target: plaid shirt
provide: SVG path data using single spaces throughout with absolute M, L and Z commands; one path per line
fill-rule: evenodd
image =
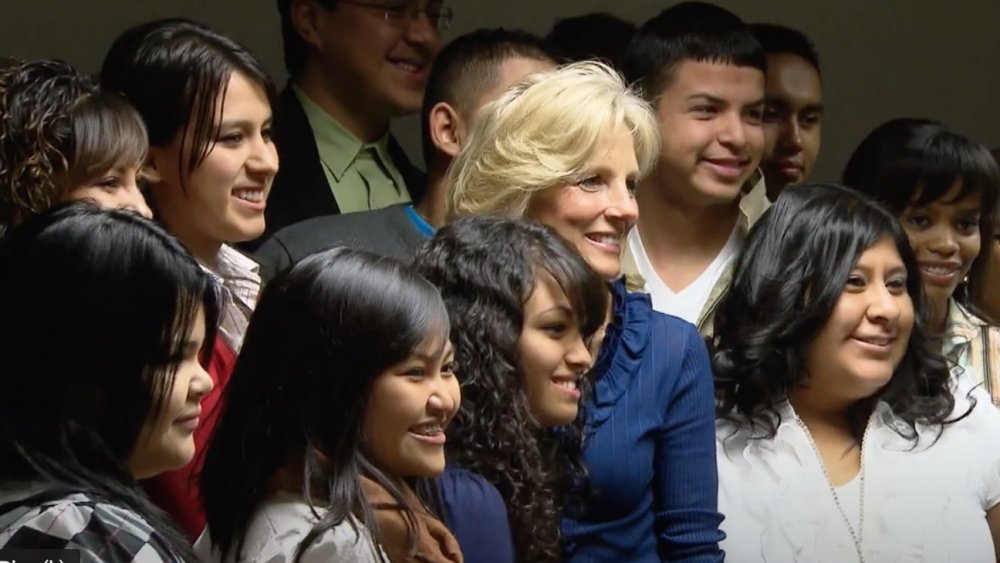
M 943 349 L 943 354 L 952 366 L 959 366 L 964 374 L 959 377 L 966 377 L 972 385 L 982 385 L 994 404 L 1000 408 L 1000 327 L 993 326 L 975 316 L 967 309 L 953 299 L 949 303 L 949 313 Z
M 221 249 L 212 268 L 202 266 L 214 278 L 219 295 L 220 314 L 219 332 L 233 350 L 239 352 L 253 310 L 261 290 L 261 279 L 259 275 L 259 265 L 230 246 L 224 245 Z
M 67 549 L 80 551 L 82 563 L 123 563 L 127 562 L 146 563 L 182 563 L 182 559 L 172 551 L 161 536 L 140 516 L 128 509 L 92 498 L 82 493 L 70 493 L 20 488 L 0 491 L 0 547 L 15 549 Z

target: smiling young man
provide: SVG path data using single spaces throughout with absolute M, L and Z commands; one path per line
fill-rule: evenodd
M 424 190 L 424 174 L 411 164 L 389 131 L 390 120 L 419 112 L 432 61 L 441 47 L 440 31 L 449 25 L 452 11 L 439 0 L 276 0 L 282 24 L 285 64 L 291 79 L 277 102 L 275 140 L 284 169 L 275 180 L 267 208 L 267 233 L 315 216 L 377 209 L 418 199 Z
M 750 27 L 765 51 L 767 64 L 766 83 L 766 99 L 763 123 L 765 138 L 765 150 L 761 166 L 766 179 L 769 199 L 773 202 L 787 185 L 801 183 L 808 179 L 820 151 L 823 110 L 822 83 L 818 53 L 810 40 L 800 31 L 783 26 L 770 24 L 755 24 Z
M 748 230 L 768 205 L 764 182 L 757 170 L 764 148 L 762 121 L 765 81 L 765 57 L 760 45 L 749 29 L 737 16 L 715 5 L 699 2 L 684 2 L 661 12 L 642 26 L 627 52 L 623 69 L 629 81 L 638 83 L 645 98 L 652 104 L 659 120 L 662 148 L 655 170 L 637 187 L 636 196 L 640 212 L 637 226 L 631 231 L 623 263 L 624 273 L 641 275 L 652 298 L 653 308 L 695 323 L 703 334 L 711 334 L 711 315 L 729 280 L 732 262 Z

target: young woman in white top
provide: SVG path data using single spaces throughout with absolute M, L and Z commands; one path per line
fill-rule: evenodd
M 274 278 L 263 291 L 226 394 L 222 416 L 208 449 L 199 485 L 208 526 L 195 548 L 205 561 L 278 563 L 343 562 L 462 562 L 456 541 L 438 519 L 432 487 L 427 481 L 445 470 L 445 430 L 459 408 L 459 384 L 453 373 L 448 315 L 438 290 L 409 268 L 393 260 L 346 248 L 336 248 L 311 256 Z
M 892 214 L 855 191 L 831 185 L 804 185 L 785 192 L 751 232 L 745 249 L 736 265 L 733 286 L 717 312 L 713 357 L 720 418 L 717 424 L 717 454 L 727 562 L 898 562 L 969 563 L 997 561 L 995 542 L 1000 533 L 1000 415 L 982 390 L 957 392 L 938 343 L 929 337 L 919 271 L 905 233 Z

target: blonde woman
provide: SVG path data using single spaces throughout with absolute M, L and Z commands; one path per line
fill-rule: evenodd
M 484 109 L 447 176 L 453 216 L 492 214 L 533 219 L 553 227 L 575 246 L 592 268 L 607 280 L 612 304 L 594 345 L 599 351 L 592 374 L 594 391 L 583 399 L 581 413 L 584 418 L 584 459 L 589 472 L 587 485 L 580 490 L 580 509 L 565 515 L 562 531 L 565 561 L 722 561 L 717 503 L 717 473 L 714 450 L 713 392 L 707 351 L 692 324 L 652 311 L 648 295 L 629 292 L 621 275 L 621 250 L 638 214 L 633 192 L 640 178 L 651 169 L 660 148 L 657 124 L 651 109 L 625 85 L 617 73 L 603 64 L 586 61 L 530 77 Z

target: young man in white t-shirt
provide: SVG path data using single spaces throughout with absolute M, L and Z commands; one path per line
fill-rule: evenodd
M 628 251 L 623 262 L 626 272 L 642 275 L 656 310 L 678 316 L 696 324 L 704 335 L 711 334 L 711 315 L 728 282 L 732 260 L 741 247 L 745 233 L 767 206 L 766 189 L 758 170 L 764 147 L 762 120 L 765 86 L 765 54 L 749 28 L 735 15 L 717 6 L 700 2 L 685 2 L 663 11 L 642 26 L 626 54 L 624 69 L 627 79 L 637 82 L 659 117 L 662 147 L 657 167 L 640 185 L 636 195 L 640 213 L 638 224 L 629 235 Z

